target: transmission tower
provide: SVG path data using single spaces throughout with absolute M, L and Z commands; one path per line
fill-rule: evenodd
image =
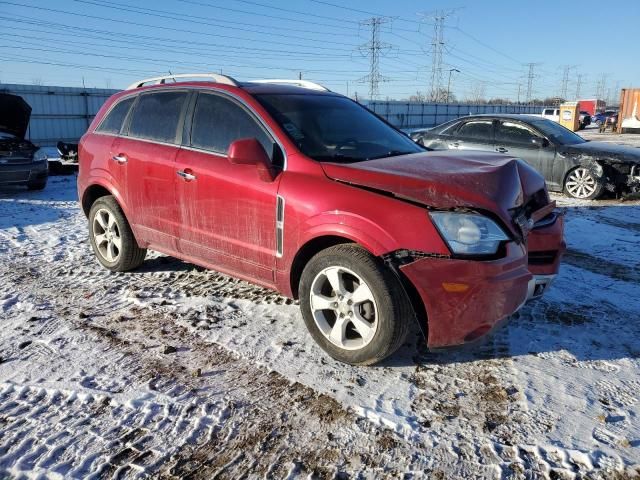
M 438 101 L 442 100 L 444 90 L 443 73 L 443 68 L 445 48 L 444 30 L 447 18 L 454 14 L 459 9 L 451 9 L 449 10 L 437 10 L 431 13 L 424 13 L 420 14 L 424 20 L 429 20 L 433 22 L 433 34 L 430 41 L 429 50 L 432 60 L 430 84 L 429 88 L 430 92 L 430 97 L 432 101 Z
M 575 65 L 565 65 L 563 70 L 562 85 L 561 84 L 560 98 L 566 100 L 568 91 L 569 78 L 571 70 L 575 68 Z
M 533 91 L 533 81 L 535 77 L 535 67 L 540 64 L 532 62 L 525 65 L 528 67 L 527 81 L 526 100 L 527 103 L 531 103 Z
M 381 26 L 392 21 L 390 17 L 373 17 L 365 21 L 361 22 L 361 25 L 371 27 L 371 32 L 370 41 L 360 46 L 360 51 L 368 57 L 370 61 L 370 67 L 369 74 L 361 78 L 360 81 L 369 83 L 369 98 L 373 100 L 377 98 L 379 94 L 379 83 L 387 80 L 381 75 L 379 69 L 379 60 L 382 53 L 392 47 L 388 44 L 382 43 L 380 39 Z
M 597 83 L 596 88 L 596 95 L 597 99 L 601 99 L 603 100 L 605 99 L 606 91 L 606 86 L 607 74 L 603 73 Z
M 577 77 L 576 83 L 575 98 L 576 100 L 580 99 L 581 94 L 581 90 L 582 84 L 583 74 L 578 74 Z

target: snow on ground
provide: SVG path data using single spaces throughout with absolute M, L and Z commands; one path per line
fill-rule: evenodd
M 150 254 L 141 270 L 117 275 L 101 269 L 89 249 L 85 219 L 77 206 L 74 176 L 53 177 L 43 193 L 5 188 L 0 194 L 0 472 L 16 478 L 126 478 L 163 475 L 167 478 L 348 478 L 466 478 L 515 479 L 632 478 L 640 462 L 640 251 L 640 202 L 574 202 L 559 196 L 555 199 L 566 209 L 568 252 L 558 280 L 545 298 L 524 307 L 511 321 L 480 344 L 433 353 L 426 350 L 416 330 L 398 355 L 376 367 L 352 367 L 336 363 L 317 347 L 306 332 L 296 305 L 272 292 L 159 254 Z M 177 351 L 163 353 L 169 345 Z

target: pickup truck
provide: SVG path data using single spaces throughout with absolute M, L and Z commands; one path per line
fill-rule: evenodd
M 544 108 L 539 116 L 559 123 L 560 113 L 560 108 Z M 587 126 L 591 124 L 592 119 L 588 112 L 580 111 L 579 118 L 579 129 L 582 130 Z

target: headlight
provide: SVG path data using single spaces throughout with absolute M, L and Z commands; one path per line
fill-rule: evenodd
M 34 154 L 33 158 L 33 162 L 40 162 L 47 161 L 48 158 L 46 154 L 43 149 L 38 149 Z
M 431 217 L 443 238 L 453 253 L 467 255 L 491 255 L 497 252 L 500 242 L 510 239 L 503 230 L 492 220 L 479 214 L 447 212 L 430 212 Z

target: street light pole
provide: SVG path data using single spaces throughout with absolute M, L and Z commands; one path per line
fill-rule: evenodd
M 449 74 L 448 81 L 446 98 L 446 102 L 449 103 L 450 92 L 451 78 L 453 72 L 461 73 L 459 72 L 461 71 L 455 68 L 453 68 L 449 70 Z

